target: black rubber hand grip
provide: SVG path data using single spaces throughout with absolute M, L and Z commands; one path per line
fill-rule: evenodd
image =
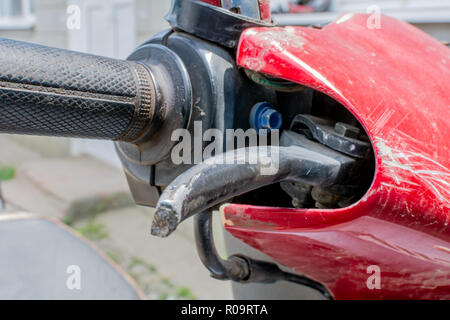
M 0 38 L 0 132 L 9 133 L 89 138 L 129 141 L 136 140 L 150 124 L 155 111 L 155 87 L 148 69 L 143 65 L 135 62 L 118 60 Z

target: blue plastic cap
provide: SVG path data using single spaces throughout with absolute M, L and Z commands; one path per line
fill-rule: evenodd
M 267 131 L 280 129 L 282 125 L 282 115 L 278 111 L 274 109 L 274 106 L 270 103 L 266 102 L 262 102 L 255 105 L 252 109 L 250 115 L 250 126 L 257 131 L 261 129 L 266 129 Z

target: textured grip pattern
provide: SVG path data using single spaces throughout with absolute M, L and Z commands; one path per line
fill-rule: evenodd
M 107 58 L 5 39 L 0 39 L 0 132 L 28 134 L 109 139 L 131 141 L 137 138 L 151 120 L 154 109 L 154 87 L 149 73 L 145 67 L 137 63 Z

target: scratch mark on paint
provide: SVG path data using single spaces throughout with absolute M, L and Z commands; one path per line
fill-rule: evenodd
M 342 93 L 327 79 L 320 73 L 316 70 L 307 64 L 299 58 L 291 53 L 284 50 L 283 50 L 282 54 L 284 55 L 294 62 L 299 65 L 307 71 L 316 79 L 322 82 L 335 92 L 341 96 L 345 101 L 346 99 Z
M 396 112 L 393 110 L 385 110 L 381 115 L 375 122 L 374 126 L 374 130 L 375 134 L 376 134 L 385 127 L 394 114 Z
M 349 13 L 345 14 L 341 17 L 335 22 L 336 24 L 340 24 L 345 22 L 351 19 L 354 15 L 354 13 Z
M 400 186 L 387 183 L 383 183 L 385 182 L 381 183 L 382 185 L 390 188 L 394 188 L 395 189 L 404 191 L 409 192 L 413 191 L 413 189 L 412 188 L 402 187 Z
M 441 251 L 446 253 L 449 254 L 450 254 L 450 248 L 445 247 L 441 246 L 435 246 L 434 248 Z
M 378 138 L 376 142 L 381 158 L 383 165 L 388 169 L 391 176 L 395 181 L 398 187 L 402 188 L 406 185 L 412 185 L 411 177 L 414 177 L 421 181 L 445 206 L 449 206 L 450 192 L 450 170 L 439 162 L 423 154 L 405 149 L 406 150 L 400 150 L 389 146 L 384 139 Z
M 289 52 L 288 48 L 303 48 L 307 41 L 304 37 L 300 36 L 297 29 L 290 27 L 285 27 L 287 28 L 267 31 L 255 34 L 255 32 L 247 31 L 246 35 L 257 37 L 257 41 L 255 41 L 258 47 L 258 55 L 254 58 L 247 58 L 245 63 L 247 67 L 254 71 L 259 72 L 266 66 L 267 55 L 273 53 L 274 51 L 287 58 L 290 62 L 299 66 L 315 79 L 321 82 L 328 87 L 346 101 L 347 100 L 339 89 L 317 70 L 309 65 L 297 56 Z
M 394 130 L 396 129 L 409 117 L 410 113 L 409 111 L 401 120 L 396 123 L 393 129 Z
M 226 218 L 225 211 L 225 209 L 228 204 L 225 204 L 221 206 L 219 210 L 222 223 L 225 226 L 234 226 L 234 222 L 231 220 Z

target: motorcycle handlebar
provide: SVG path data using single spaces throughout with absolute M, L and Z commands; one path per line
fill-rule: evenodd
M 104 139 L 123 141 L 135 141 L 151 123 L 155 110 L 155 86 L 149 71 L 143 64 L 86 54 L 6 39 L 0 39 L 0 132 L 9 133 Z

